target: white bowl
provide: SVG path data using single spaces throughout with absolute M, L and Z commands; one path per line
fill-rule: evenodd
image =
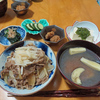
M 93 23 L 88 21 L 84 21 L 78 22 L 80 21 L 76 21 L 73 25 L 74 26 L 68 26 L 65 31 L 67 36 L 69 40 L 74 40 L 72 39 L 74 32 L 74 28 L 77 27 L 83 27 L 89 29 L 87 30 L 92 30 L 92 35 L 94 38 L 94 42 L 92 43 L 97 44 L 99 41 L 100 43 L 100 33 L 97 26 Z

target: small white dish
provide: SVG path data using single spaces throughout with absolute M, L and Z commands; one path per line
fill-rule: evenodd
M 77 21 L 72 25 L 74 26 L 70 26 L 66 27 L 65 31 L 67 36 L 70 41 L 74 39 L 71 38 L 73 38 L 74 32 L 75 27 L 81 27 L 89 29 L 87 30 L 92 30 L 92 35 L 94 38 L 94 42 L 92 43 L 97 44 L 99 41 L 100 43 L 100 33 L 97 26 L 93 23 L 88 21 L 80 21 L 82 22 Z

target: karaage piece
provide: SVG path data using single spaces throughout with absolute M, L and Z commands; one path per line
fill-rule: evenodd
M 54 28 L 52 28 L 52 31 L 56 32 L 56 29 Z
M 50 31 L 52 32 L 47 32 L 46 36 L 45 34 L 45 39 L 49 39 L 53 37 L 55 33 L 53 32 L 55 31 Z
M 55 35 L 49 40 L 53 42 L 58 42 L 60 40 L 60 36 L 56 35 Z

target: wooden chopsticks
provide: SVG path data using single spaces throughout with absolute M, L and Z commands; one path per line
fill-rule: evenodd
M 27 97 L 99 97 L 100 95 L 100 90 L 98 89 L 72 89 L 70 90 L 60 90 L 46 91 L 41 91 L 32 95 L 24 96 Z M 11 95 L 13 94 L 8 93 L 8 97 L 20 97 L 22 96 L 15 95 Z

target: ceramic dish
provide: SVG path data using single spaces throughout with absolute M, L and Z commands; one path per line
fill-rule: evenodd
M 8 6 L 7 1 L 8 0 L 0 0 L 0 17 L 4 16 L 7 10 L 7 4 Z
M 73 39 L 74 29 L 76 27 L 81 27 L 89 29 L 87 30 L 92 30 L 92 35 L 94 38 L 94 42 L 93 43 L 97 44 L 100 40 L 99 36 L 100 38 L 100 33 L 97 27 L 94 23 L 87 21 L 80 21 L 82 22 L 77 21 L 72 25 L 74 26 L 68 26 L 65 30 L 67 36 L 69 40 L 73 40 L 72 37 Z
M 15 13 L 19 16 L 25 15 L 27 12 L 30 5 L 31 4 L 26 1 L 17 1 L 13 3 L 12 2 L 11 7 Z M 24 5 L 25 7 L 25 9 L 21 10 L 16 10 L 17 5 Z
M 26 24 L 33 23 L 33 20 L 36 24 L 36 21 L 35 20 L 25 19 L 21 24 L 21 26 L 25 29 L 27 33 L 35 35 L 40 33 L 41 31 L 42 30 L 36 31 L 32 31 L 26 28 Z M 42 19 L 38 21 L 40 22 L 38 23 L 40 23 L 44 26 L 42 27 L 49 26 L 49 24 L 46 19 Z
M 100 47 L 99 47 L 93 43 L 87 41 L 79 40 L 74 40 L 70 41 L 66 43 L 58 50 L 57 57 L 57 62 L 59 70 L 61 74 L 67 83 L 74 86 L 79 88 L 86 89 L 99 88 L 100 86 L 100 77 L 99 79 L 100 74 L 100 70 L 97 70 L 93 68 L 92 67 L 87 65 L 82 62 L 81 63 L 81 58 L 83 58 L 83 57 L 87 59 L 95 62 L 100 64 L 100 55 L 99 50 L 100 52 Z M 72 48 L 78 48 L 79 51 L 79 47 L 85 48 L 86 50 L 86 51 L 79 53 L 78 53 L 71 55 L 69 51 L 71 47 Z M 77 75 L 81 72 L 77 70 L 79 68 L 84 69 L 84 70 L 79 76 Z M 72 74 L 76 69 L 76 75 L 74 72 L 74 77 L 72 80 Z M 77 84 L 79 83 L 74 80 L 78 80 L 78 78 L 81 83 L 82 84 Z M 88 64 L 90 64 L 89 62 Z
M 37 47 L 42 49 L 52 62 L 52 64 L 54 67 L 54 68 L 51 73 L 50 72 L 49 78 L 45 83 L 34 87 L 34 88 L 30 90 L 24 89 L 18 90 L 20 89 L 14 88 L 12 87 L 7 85 L 4 81 L 5 80 L 0 79 L 0 86 L 5 90 L 15 95 L 22 95 L 20 96 L 30 95 L 39 91 L 45 87 L 50 83 L 54 76 L 56 71 L 56 58 L 54 53 L 51 48 L 47 45 L 41 42 L 37 41 L 23 41 L 19 42 L 15 44 L 14 44 L 6 49 L 1 55 L 0 58 L 0 66 L 1 64 L 0 69 L 0 73 L 2 69 L 5 65 L 6 59 L 7 61 L 7 56 L 9 56 L 11 52 L 15 50 L 15 48 L 27 45 L 27 44 L 32 43 Z
M 45 42 L 50 43 L 56 43 L 60 42 L 64 37 L 65 39 L 65 36 L 64 29 L 61 28 L 55 25 L 52 25 L 44 27 L 40 33 L 41 36 Z M 54 41 L 55 42 L 45 39 L 45 35 L 53 29 L 53 28 L 57 31 L 53 32 L 56 33 L 54 34 L 60 36 L 60 40 L 56 42 Z
M 21 41 L 25 40 L 26 36 L 26 33 L 25 29 L 19 26 L 11 25 L 13 26 L 9 26 L 5 28 L 3 28 L 0 32 L 0 44 L 1 44 L 6 47 L 10 46 L 11 45 L 11 41 L 10 43 L 9 40 L 5 37 L 4 36 L 5 33 L 4 32 L 6 29 L 11 28 L 16 28 L 18 33 L 21 35 L 21 40 L 19 41 Z

